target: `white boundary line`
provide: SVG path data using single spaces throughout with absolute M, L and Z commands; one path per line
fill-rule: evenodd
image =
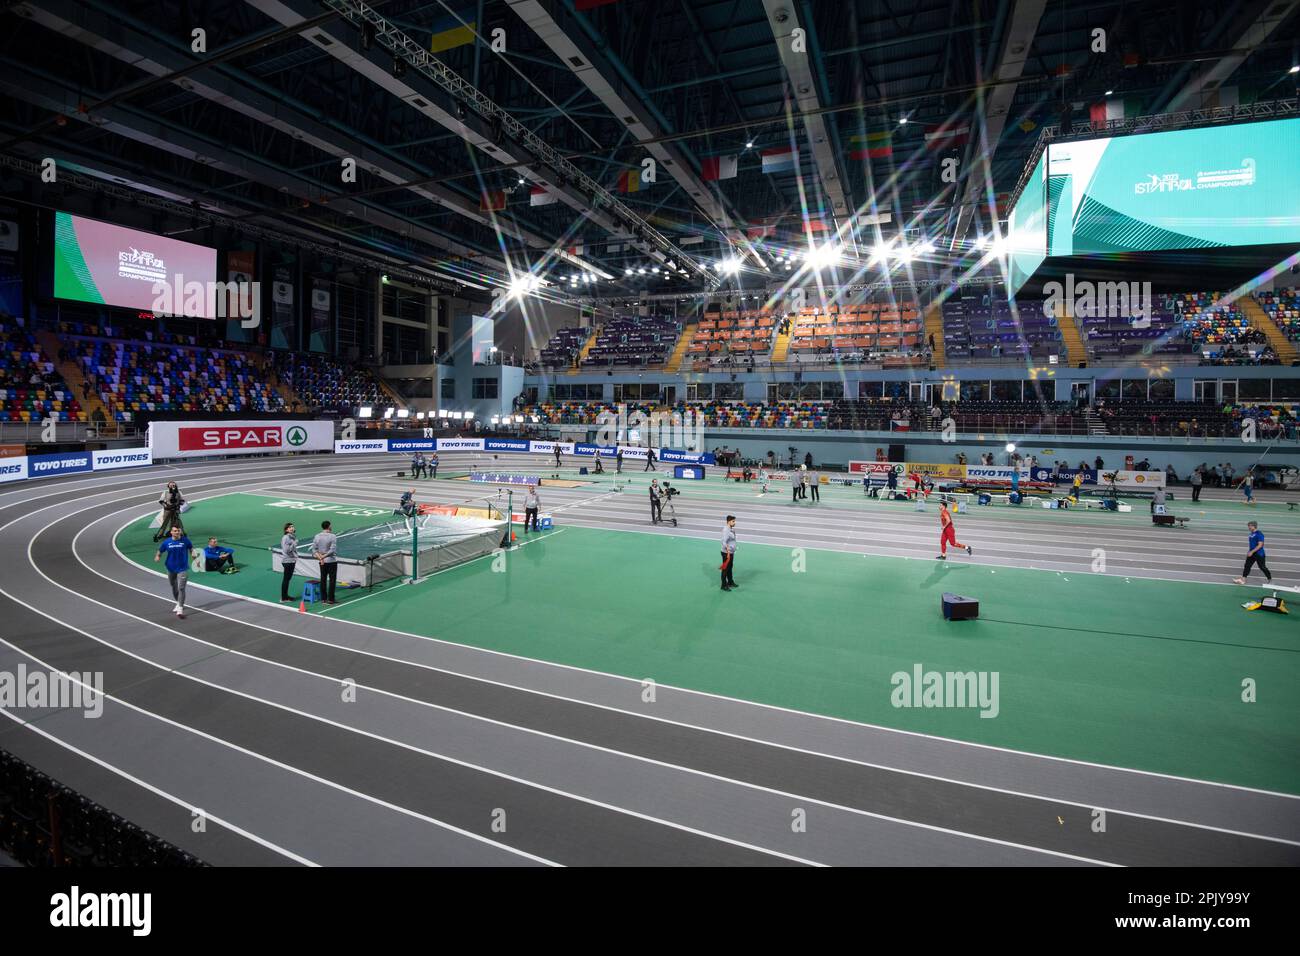
M 673 685 L 661 684 L 661 688 L 684 694 L 720 700 L 732 704 L 755 707 L 796 716 L 861 728 L 937 741 L 943 744 L 978 748 L 1040 760 L 1046 760 L 1108 771 L 1149 777 L 1293 800 L 1300 800 L 1300 795 L 1234 784 L 1101 763 L 1032 752 L 889 727 L 820 714 Z M 338 622 L 360 627 L 378 630 L 417 640 L 430 641 L 463 650 L 518 660 L 533 664 L 573 671 L 622 682 L 639 684 L 639 680 L 612 673 L 495 650 L 422 635 L 416 635 L 386 627 L 336 618 Z M 566 697 L 473 675 L 403 660 L 389 658 L 408 665 L 426 667 L 465 678 L 568 701 L 611 710 L 715 733 L 728 733 L 701 726 L 668 720 L 593 702 Z M 110 540 L 112 547 L 124 563 L 150 574 L 159 574 L 151 569 L 139 565 L 123 554 L 117 546 L 116 537 L 128 525 L 143 516 L 137 514 L 117 529 Z M 770 741 L 728 734 L 743 739 L 802 752 L 856 763 L 860 761 L 831 754 L 807 750 Z M 234 622 L 305 640 L 309 639 L 203 608 L 198 608 L 206 613 Z M 165 599 L 144 590 L 110 578 L 91 568 L 93 572 L 115 584 L 133 589 L 161 600 Z M 289 610 L 282 605 L 255 598 L 242 598 L 242 600 L 285 611 Z M 225 596 L 231 596 L 229 592 L 194 583 L 190 586 Z M 636 533 L 657 534 L 670 534 L 664 531 L 641 529 Z M 954 780 L 950 782 L 971 786 L 981 786 L 967 781 Z M 1199 825 L 1188 821 L 1171 821 L 1191 826 Z M 131 509 L 123 508 L 111 514 L 118 514 Z M 884 767 L 889 769 L 908 773 L 900 768 Z M 0 527 L 2 532 L 12 521 Z M 1027 797 L 1035 797 L 1035 794 L 1020 794 Z M 1173 583 L 1190 583 L 1173 579 Z M 638 530 L 634 529 L 600 529 L 605 530 Z M 1261 835 L 1256 835 L 1263 839 L 1274 839 Z

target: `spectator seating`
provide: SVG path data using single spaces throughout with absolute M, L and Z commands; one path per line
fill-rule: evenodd
M 959 364 L 965 360 L 1010 359 L 1045 359 L 1052 354 L 1065 354 L 1057 318 L 1044 315 L 1041 301 L 1029 301 L 1013 304 L 989 295 L 950 299 L 943 303 L 942 314 L 945 357 L 950 363 Z
M 40 422 L 52 416 L 58 421 L 83 421 L 85 417 L 77 399 L 57 371 L 54 363 L 44 352 L 31 332 L 19 326 L 15 318 L 5 315 L 0 330 L 0 421 L 15 422 Z
M 1294 342 L 1300 342 L 1300 288 L 1286 288 L 1271 291 L 1256 293 L 1255 297 L 1265 312 L 1288 339 Z
M 358 406 L 384 403 L 385 396 L 371 369 L 341 362 L 318 355 L 305 355 L 298 353 L 275 352 L 272 356 L 272 365 L 282 381 L 291 387 L 308 409 L 324 408 L 350 411 Z
M 899 303 L 874 303 L 801 309 L 793 325 L 790 352 L 802 357 L 808 354 L 855 355 L 865 356 L 888 353 L 913 351 L 924 348 L 923 330 L 919 312 L 913 302 Z
M 696 362 L 730 355 L 739 360 L 764 357 L 770 354 L 779 317 L 775 313 L 759 310 L 735 310 L 721 311 L 715 307 L 714 311 L 705 311 L 687 353 Z
M 205 411 L 230 412 L 251 411 L 270 412 L 284 410 L 284 401 L 266 381 L 266 375 L 251 356 L 238 352 L 108 340 L 99 338 L 71 338 L 67 350 L 83 371 L 90 387 L 97 391 L 117 421 L 132 421 L 139 411 Z
M 592 332 L 589 328 L 560 328 L 551 338 L 539 354 L 540 364 L 544 367 L 553 369 L 560 368 L 568 368 L 574 366 L 581 349 Z
M 660 317 L 639 317 L 635 318 L 616 318 L 599 329 L 592 349 L 582 363 L 583 368 L 642 367 L 663 364 L 672 352 L 681 330 L 681 324 L 675 319 Z

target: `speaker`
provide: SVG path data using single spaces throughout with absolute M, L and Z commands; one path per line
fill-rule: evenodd
M 942 609 L 945 620 L 962 620 L 977 619 L 979 615 L 979 602 L 973 598 L 959 595 L 949 592 L 944 592 L 942 596 Z
M 1175 522 L 1175 516 L 1167 514 L 1152 514 L 1152 520 L 1154 525 L 1163 526 L 1173 526 Z
M 891 462 L 904 462 L 906 459 L 905 450 L 905 446 L 901 444 L 890 444 L 888 452 L 888 460 Z

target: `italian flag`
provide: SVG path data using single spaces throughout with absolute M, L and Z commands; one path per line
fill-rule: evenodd
M 1121 98 L 1115 97 L 1091 104 L 1089 111 L 1089 119 L 1092 126 L 1104 126 L 1108 121 L 1141 115 L 1141 102 L 1135 98 Z

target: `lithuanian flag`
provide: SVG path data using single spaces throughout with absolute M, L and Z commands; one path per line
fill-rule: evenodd
M 888 131 L 879 131 L 862 134 L 857 134 L 851 137 L 849 142 L 850 148 L 849 158 L 853 160 L 858 160 L 887 157 L 892 156 L 892 133 Z

